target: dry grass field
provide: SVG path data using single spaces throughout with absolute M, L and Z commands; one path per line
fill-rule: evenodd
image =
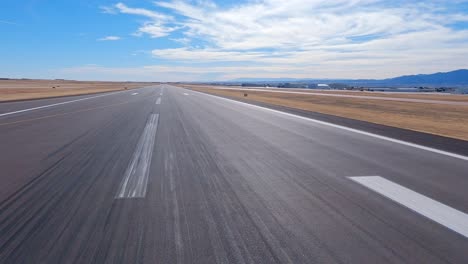
M 468 106 L 408 102 L 375 100 L 370 99 L 322 96 L 317 95 L 309 96 L 301 94 L 296 94 L 276 93 L 257 91 L 229 90 L 222 90 L 206 86 L 191 86 L 190 89 L 235 98 L 242 98 L 260 102 L 300 109 L 365 121 L 380 124 L 423 132 L 455 138 L 464 140 L 468 140 Z M 429 99 L 442 100 L 451 99 L 449 100 L 460 101 L 468 100 L 468 96 L 446 95 L 437 95 L 433 94 L 423 98 Z M 404 98 L 419 98 L 427 95 L 403 94 L 395 94 Z M 362 92 L 358 95 L 370 94 Z M 377 93 L 369 93 L 374 97 Z M 246 92 L 249 97 L 243 97 Z M 396 97 L 392 93 L 391 97 Z
M 103 82 L 81 81 L 57 80 L 0 80 L 0 102 L 9 101 L 24 100 L 56 97 L 78 95 L 117 91 L 121 90 L 137 88 L 150 85 L 154 85 L 154 83 L 122 82 Z
M 451 94 L 437 93 L 407 93 L 385 92 L 372 92 L 360 91 L 352 90 L 354 91 L 338 90 L 319 90 L 287 88 L 287 89 L 274 88 L 274 91 L 279 91 L 296 92 L 316 94 L 337 94 L 342 95 L 363 96 L 380 97 L 403 98 L 417 99 L 430 100 L 438 100 L 458 102 L 468 102 L 468 95 L 463 96 Z M 178 85 L 180 86 L 190 88 L 213 88 L 215 87 L 231 89 L 242 89 L 253 90 L 264 89 L 262 88 L 251 88 L 247 87 L 235 86 L 218 86 L 196 85 L 191 85 Z

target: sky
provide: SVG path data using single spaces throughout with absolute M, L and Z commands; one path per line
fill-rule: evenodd
M 333 0 L 218 0 L 165 0 L 157 1 L 135 0 L 5 0 L 0 3 L 0 77 L 23 78 L 134 81 L 221 81 L 242 78 L 387 78 L 402 75 L 441 72 L 468 68 L 468 0 L 427 1 Z

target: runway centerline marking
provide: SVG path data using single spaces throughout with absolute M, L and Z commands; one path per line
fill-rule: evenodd
M 182 93 L 185 95 L 190 95 L 187 93 Z
M 151 160 L 158 124 L 159 114 L 151 114 L 141 135 L 134 153 L 132 159 L 125 172 L 118 192 L 115 197 L 116 199 L 131 198 L 144 198 L 146 195 L 149 171 L 150 170 Z
M 132 93 L 131 95 L 133 96 L 134 95 L 138 95 L 138 93 Z
M 468 156 L 466 156 L 450 152 L 429 147 L 405 141 L 376 134 L 352 128 L 323 121 L 290 113 L 277 110 L 256 105 L 222 97 L 205 93 L 195 91 L 191 91 L 197 94 L 219 99 L 227 101 L 248 107 L 270 112 L 307 121 L 331 127 L 367 136 L 391 142 L 412 147 L 447 156 L 463 160 L 468 161 Z
M 83 98 L 69 101 L 63 102 L 47 105 L 41 106 L 25 109 L 0 114 L 0 117 L 5 116 L 31 111 L 46 108 L 62 105 L 91 99 L 107 96 L 124 92 L 127 92 L 125 91 L 117 91 L 119 92 L 114 92 L 101 95 Z
M 157 105 L 161 104 L 161 97 L 158 97 L 155 103 Z
M 464 213 L 430 198 L 409 189 L 379 176 L 361 176 L 359 177 L 348 177 L 352 180 L 388 198 L 446 227 L 468 238 L 468 214 Z

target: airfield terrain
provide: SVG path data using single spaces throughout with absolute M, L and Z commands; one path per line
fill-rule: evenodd
M 214 86 L 184 85 L 184 87 L 195 90 L 228 97 L 310 111 L 364 121 L 384 125 L 466 140 L 468 140 L 468 96 L 430 93 L 425 94 L 417 93 L 392 93 L 370 92 L 333 91 L 327 90 L 319 91 L 300 89 L 261 89 L 224 87 Z
M 5 101 L 11 101 L 35 99 L 56 97 L 80 95 L 115 91 L 142 87 L 155 84 L 153 83 L 129 82 L 104 82 L 82 81 L 60 80 L 28 80 L 12 79 L 10 80 L 0 80 L 0 102 Z
M 339 263 L 465 263 L 468 258 L 468 141 L 461 139 L 466 128 L 466 105 L 314 95 L 273 93 L 266 91 L 246 91 L 205 88 L 186 88 L 163 84 L 125 90 L 123 85 L 102 88 L 117 91 L 96 94 L 0 103 L 0 263 Z M 409 124 L 411 120 L 419 125 L 412 130 L 386 125 Z M 422 127 L 435 133 L 425 133 L 414 131 Z M 375 120 L 369 122 L 352 118 Z

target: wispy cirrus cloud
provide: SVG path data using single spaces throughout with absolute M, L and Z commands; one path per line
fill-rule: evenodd
M 102 13 L 107 14 L 118 14 L 118 10 L 113 6 L 101 6 L 99 7 Z
M 174 17 L 162 13 L 142 8 L 133 8 L 128 6 L 123 3 L 118 3 L 112 6 L 107 6 L 101 7 L 102 13 L 115 14 L 125 14 L 141 16 L 149 19 L 143 23 L 134 34 L 136 36 L 141 36 L 146 34 L 153 38 L 158 38 L 168 36 L 172 32 L 180 28 L 173 26 L 167 26 L 174 21 Z
M 98 41 L 116 41 L 121 40 L 121 37 L 117 36 L 105 36 L 107 37 L 99 38 Z
M 0 19 L 0 24 L 16 25 L 19 25 L 16 23 L 11 21 L 1 20 Z
M 199 68 L 212 71 L 211 64 L 233 63 L 239 65 L 257 67 L 259 75 L 281 74 L 274 69 L 294 69 L 294 71 L 284 71 L 284 77 L 301 74 L 305 77 L 362 77 L 373 78 L 388 77 L 401 74 L 428 72 L 468 67 L 468 29 L 466 25 L 468 18 L 468 11 L 458 8 L 468 1 L 443 2 L 427 0 L 423 1 L 343 0 L 332 1 L 320 0 L 251 0 L 231 5 L 219 4 L 212 1 L 193 1 L 174 0 L 155 2 L 152 9 L 130 7 L 122 3 L 117 3 L 112 7 L 119 13 L 141 16 L 148 19 L 135 31 L 138 36 L 147 35 L 154 38 L 166 37 L 173 40 L 183 47 L 155 49 L 150 53 L 157 59 L 182 65 L 191 65 L 187 70 Z M 235 69 L 240 74 L 252 74 L 236 68 L 225 69 L 225 74 L 220 73 L 219 78 L 226 78 L 236 75 Z
M 178 66 L 156 65 L 136 67 L 109 67 L 94 65 L 86 65 L 84 66 L 65 68 L 56 72 L 62 76 L 74 76 L 79 79 L 81 75 L 85 79 L 94 75 L 96 80 L 103 79 L 108 79 L 125 81 L 130 80 L 139 81 L 137 80 L 152 81 L 156 80 L 161 81 L 189 81 L 212 80 L 214 75 L 222 75 L 230 78 L 249 77 L 253 77 L 257 74 L 265 74 L 272 77 L 276 76 L 281 73 L 286 73 L 290 76 L 300 78 L 307 69 L 296 67 L 286 67 L 276 66 L 266 69 L 260 66 L 226 66 L 222 67 L 216 66 L 207 66 L 202 68 L 194 66 Z
M 152 19 L 156 21 L 165 22 L 169 21 L 173 19 L 172 16 L 149 10 L 141 8 L 132 8 L 122 3 L 118 3 L 114 6 L 120 13 L 127 14 L 138 15 L 147 17 Z

